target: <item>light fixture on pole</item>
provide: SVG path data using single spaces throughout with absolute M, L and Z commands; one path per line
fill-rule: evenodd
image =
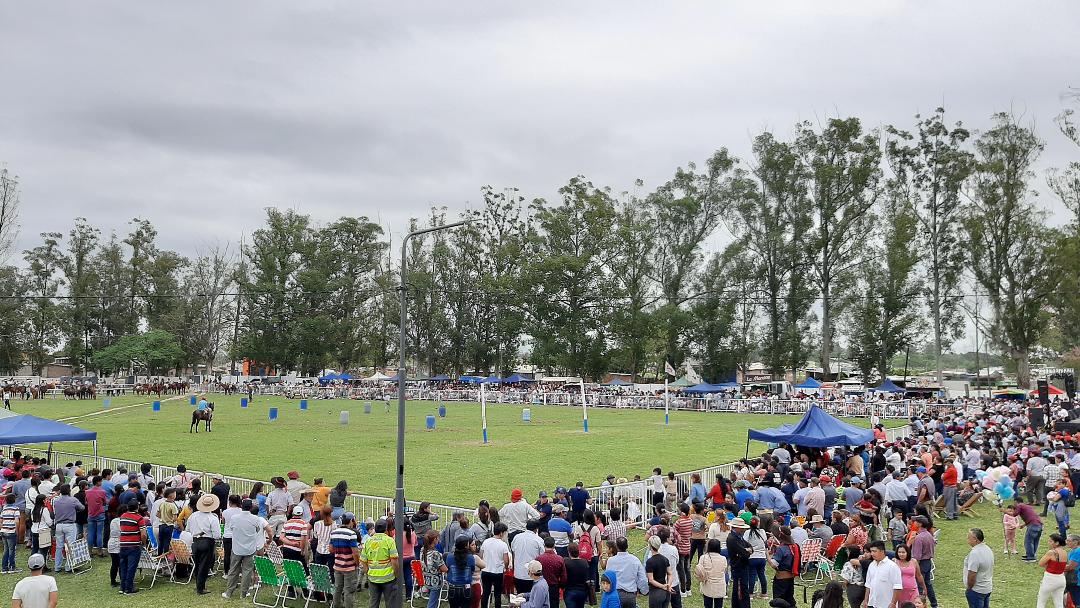
M 467 224 L 474 221 L 471 219 L 414 231 L 407 234 L 402 241 L 401 246 L 400 287 L 399 364 L 397 374 L 398 390 L 396 480 L 394 507 L 395 539 L 399 556 L 403 554 L 405 514 L 404 481 L 404 471 L 406 391 L 406 351 L 407 305 L 406 280 L 407 270 L 407 245 L 412 238 L 433 232 L 446 230 Z M 406 602 L 404 576 L 403 571 L 396 579 L 398 608 L 403 608 Z

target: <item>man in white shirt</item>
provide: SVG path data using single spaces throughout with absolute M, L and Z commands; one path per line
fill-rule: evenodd
M 543 541 L 536 532 L 537 526 L 537 520 L 529 520 L 526 525 L 526 530 L 516 535 L 511 544 L 513 555 L 513 563 L 518 564 L 527 564 L 535 559 L 545 551 Z M 526 593 L 532 588 L 533 580 L 526 569 L 515 568 L 515 588 L 518 593 Z
M 500 521 L 506 524 L 510 533 L 511 543 L 517 535 L 526 529 L 526 523 L 530 520 L 538 520 L 540 516 L 539 512 L 530 504 L 522 499 L 522 490 L 514 489 L 511 493 L 511 502 L 505 504 L 499 511 Z M 528 576 L 527 572 L 522 572 L 522 576 Z
M 893 608 L 898 605 L 901 592 L 903 588 L 902 576 L 899 566 L 893 561 L 887 558 L 885 552 L 885 544 L 881 541 L 873 541 L 867 545 L 873 560 L 869 566 L 864 584 L 867 590 L 861 608 Z
M 494 592 L 494 608 L 501 608 L 501 598 L 503 591 L 503 580 L 505 571 L 511 564 L 510 548 L 506 542 L 507 527 L 503 522 L 497 522 L 493 528 L 493 536 L 485 539 L 480 547 L 480 553 L 485 566 L 481 572 L 482 597 L 481 606 L 489 606 L 488 600 Z
M 264 547 L 268 536 L 272 531 L 267 521 L 258 516 L 258 506 L 249 499 L 243 499 L 241 507 L 230 519 L 228 529 L 232 536 L 230 562 L 230 568 L 227 572 L 227 589 L 221 596 L 228 600 L 239 585 L 243 597 L 247 597 L 253 568 L 253 556 Z
M 28 565 L 31 575 L 21 580 L 15 585 L 12 596 L 12 608 L 55 608 L 58 604 L 58 588 L 54 577 L 43 575 L 45 560 L 43 554 L 33 553 L 28 560 Z

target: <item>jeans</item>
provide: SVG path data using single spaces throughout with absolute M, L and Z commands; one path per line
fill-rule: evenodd
M 990 593 L 981 594 L 969 589 L 965 593 L 968 604 L 968 608 L 989 608 L 990 606 L 989 600 L 990 596 Z
M 504 575 L 501 573 L 490 573 L 482 570 L 481 575 L 482 594 L 481 599 L 481 608 L 488 608 L 489 604 L 489 598 L 494 597 L 494 608 L 501 608 L 501 598 L 503 591 L 503 579 Z
M 651 587 L 648 596 L 648 608 L 667 608 L 670 604 L 670 598 L 671 594 L 665 589 L 662 589 Z
M 796 606 L 795 602 L 794 591 L 795 587 L 793 578 L 782 579 L 778 578 L 773 578 L 773 599 L 783 599 L 793 606 Z
M 957 497 L 957 487 L 955 486 L 947 486 L 943 488 L 943 496 L 946 516 L 948 519 L 952 519 L 956 518 L 958 514 Z
M 241 592 L 241 597 L 247 596 L 252 578 L 252 573 L 254 565 L 253 555 L 239 555 L 232 553 L 231 558 L 226 585 L 226 595 L 231 596 L 235 590 L 239 585 Z
M 120 571 L 120 557 L 119 553 L 109 553 L 111 562 L 110 571 L 110 582 L 112 586 L 118 586 L 119 582 L 117 581 Z
M 437 587 L 429 585 L 428 588 L 428 602 L 427 604 L 428 608 L 438 608 L 442 589 L 442 585 Z M 445 581 L 441 584 L 445 585 Z
M 120 562 L 119 566 L 121 581 L 121 592 L 135 592 L 135 577 L 141 552 L 140 547 L 122 547 L 120 551 Z
M 1036 555 L 1040 541 L 1043 528 L 1042 524 L 1036 524 L 1027 526 L 1024 539 L 1025 559 L 1030 560 L 1036 559 Z
M 380 600 L 384 599 L 386 608 L 391 608 L 397 605 L 396 595 L 397 583 L 396 579 L 383 583 L 369 582 L 369 604 L 370 608 L 379 608 Z
M 355 604 L 355 596 L 358 580 L 358 571 L 354 569 L 350 571 L 334 571 L 334 580 L 333 608 L 354 608 Z
M 760 581 L 761 594 L 767 594 L 768 590 L 766 572 L 766 559 L 762 558 L 750 558 L 749 563 L 748 592 L 753 595 L 755 587 L 755 582 Z
M 704 608 L 723 608 L 724 597 L 717 597 L 715 598 L 707 596 L 703 596 Z
M 930 608 L 938 608 L 938 603 L 932 581 L 933 577 L 931 573 L 933 566 L 932 559 L 926 559 L 922 560 L 918 560 L 919 566 L 922 573 L 925 589 L 925 594 L 929 601 Z
M 564 596 L 564 601 L 566 608 L 584 608 L 587 597 L 587 592 L 579 588 L 575 588 L 573 589 L 566 589 Z
M 55 525 L 55 542 L 56 548 L 54 562 L 54 569 L 60 572 L 64 554 L 66 553 L 65 544 L 74 543 L 77 537 L 77 527 L 75 523 L 60 523 Z M 68 570 L 70 573 L 70 564 Z
M 677 566 L 677 572 L 680 582 L 685 581 L 691 581 L 691 569 L 690 565 L 693 554 L 684 554 L 680 554 Z
M 16 556 L 17 534 L 13 533 L 11 534 L 3 534 L 4 551 L 2 563 L 2 571 L 7 572 L 16 570 Z
M 158 553 L 163 554 L 170 551 L 172 538 L 173 534 L 174 526 L 169 524 L 159 524 L 158 531 Z
M 405 582 L 405 593 L 406 600 L 412 596 L 412 591 L 414 583 L 412 572 L 411 564 L 415 559 L 411 557 L 402 559 L 402 573 L 404 574 Z M 333 557 L 331 553 L 331 558 L 329 566 L 331 571 L 333 571 Z
M 103 514 L 88 518 L 87 527 L 87 541 L 91 549 L 102 549 L 104 545 L 105 514 Z

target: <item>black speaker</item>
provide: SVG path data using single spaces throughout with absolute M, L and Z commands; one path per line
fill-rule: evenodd
M 1076 380 L 1074 374 L 1067 374 L 1064 378 L 1064 382 L 1067 400 L 1068 399 L 1071 403 L 1074 399 L 1074 395 L 1076 391 Z
M 1039 402 L 1044 406 L 1049 404 L 1049 388 L 1048 381 L 1044 379 L 1038 381 L 1038 392 Z
M 1044 427 L 1045 411 L 1043 407 L 1033 407 L 1028 409 L 1028 415 L 1030 424 L 1033 429 L 1038 429 Z

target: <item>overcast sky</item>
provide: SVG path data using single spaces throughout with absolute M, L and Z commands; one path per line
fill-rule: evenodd
M 147 217 L 159 228 L 161 245 L 188 254 L 210 242 L 234 242 L 260 225 L 265 206 L 293 207 L 324 223 L 342 215 L 367 215 L 395 232 L 434 203 L 455 212 L 478 204 L 481 185 L 520 187 L 526 197 L 556 197 L 555 190 L 577 173 L 621 193 L 641 177 L 648 192 L 688 161 L 700 161 L 721 145 L 744 157 L 754 134 L 766 128 L 786 137 L 795 121 L 856 114 L 869 125 L 912 125 L 912 116 L 944 104 L 950 117 L 980 130 L 993 112 L 1010 109 L 1031 122 L 1047 143 L 1040 167 L 1060 166 L 1080 154 L 1053 126 L 1068 86 L 1080 86 L 1079 2 L 909 2 L 859 0 L 846 2 L 556 2 L 539 5 L 519 2 L 408 2 L 367 9 L 354 2 L 7 2 L 0 4 L 0 161 L 21 177 L 23 207 L 17 252 L 34 244 L 41 230 L 67 231 L 80 214 L 104 229 L 123 233 L 131 216 Z M 1061 204 L 1045 195 L 1041 202 L 1061 219 Z M 720 233 L 709 241 L 713 249 L 725 240 Z

